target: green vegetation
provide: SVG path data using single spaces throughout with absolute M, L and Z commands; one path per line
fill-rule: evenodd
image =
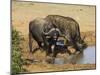
M 21 48 L 20 43 L 22 42 L 22 38 L 19 34 L 19 32 L 13 29 L 12 32 L 12 60 L 11 65 L 12 75 L 16 75 L 15 74 L 23 71 L 22 64 L 23 63 L 21 57 Z

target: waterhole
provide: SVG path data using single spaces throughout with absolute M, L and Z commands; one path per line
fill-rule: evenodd
M 77 54 L 70 55 L 67 59 L 65 58 L 66 59 L 62 58 L 55 58 L 54 63 L 55 64 L 64 64 L 68 63 L 81 64 L 95 64 L 95 46 L 91 46 L 87 47 L 82 53 L 75 55 Z

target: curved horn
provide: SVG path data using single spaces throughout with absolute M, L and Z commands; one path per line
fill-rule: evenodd
M 44 32 L 43 30 L 43 32 L 45 35 L 49 35 L 51 32 L 55 30 L 55 28 L 53 28 L 48 32 Z
M 57 28 L 54 29 L 59 32 L 60 36 L 61 35 L 61 31 Z

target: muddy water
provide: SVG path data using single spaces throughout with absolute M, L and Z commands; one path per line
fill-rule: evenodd
M 55 64 L 64 64 L 68 63 L 79 64 L 95 64 L 95 46 L 90 46 L 86 48 L 82 53 L 75 55 L 70 55 L 67 59 L 61 58 L 56 58 L 55 60 Z

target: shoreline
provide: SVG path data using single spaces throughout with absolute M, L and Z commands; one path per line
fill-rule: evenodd
M 43 64 L 39 63 L 41 64 L 35 64 L 27 66 L 22 66 L 25 68 L 27 68 L 27 72 L 34 72 L 32 73 L 39 72 L 47 72 L 60 71 L 74 71 L 87 70 L 95 70 L 96 68 L 96 64 L 67 64 L 59 65 L 47 64 Z M 41 67 L 40 68 L 40 66 L 41 66 Z

